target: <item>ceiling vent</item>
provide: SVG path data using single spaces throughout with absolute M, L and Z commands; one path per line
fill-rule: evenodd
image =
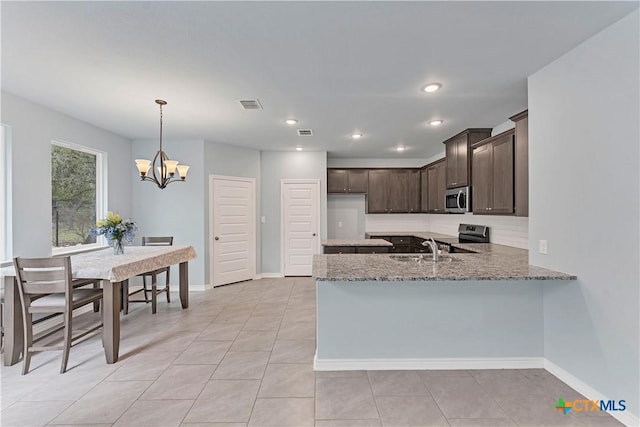
M 250 99 L 248 100 L 241 100 L 239 101 L 245 110 L 261 110 L 263 109 L 258 99 Z
M 297 131 L 299 136 L 313 136 L 313 131 L 310 129 L 298 129 Z

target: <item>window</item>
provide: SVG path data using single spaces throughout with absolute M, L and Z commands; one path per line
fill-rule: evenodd
M 9 169 L 7 159 L 7 130 L 5 126 L 0 125 L 0 263 L 8 259 L 11 252 L 8 247 L 9 242 L 10 230 L 8 219 L 9 216 L 7 210 L 9 205 L 8 196 L 10 193 L 7 187 Z
M 103 154 L 99 151 L 58 141 L 52 141 L 51 152 L 52 216 L 52 245 L 54 254 L 102 245 L 103 241 L 90 233 L 95 224 L 98 216 L 102 216 L 103 198 L 102 160 Z

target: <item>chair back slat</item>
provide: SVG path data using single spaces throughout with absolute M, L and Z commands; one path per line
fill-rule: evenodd
M 37 295 L 57 293 L 69 293 L 71 289 L 71 268 L 70 257 L 49 258 L 14 258 L 14 266 L 16 271 L 20 292 L 26 295 Z
M 154 237 L 146 236 L 142 238 L 142 246 L 172 246 L 173 240 L 173 236 Z

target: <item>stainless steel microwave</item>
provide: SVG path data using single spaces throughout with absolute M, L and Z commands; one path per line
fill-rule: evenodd
M 470 187 L 466 186 L 468 187 L 463 187 L 446 190 L 445 197 L 445 212 L 450 213 L 462 213 L 469 212 L 471 207 L 471 198 Z

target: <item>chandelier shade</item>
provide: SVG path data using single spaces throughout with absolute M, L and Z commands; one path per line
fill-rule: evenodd
M 147 181 L 154 182 L 162 190 L 170 183 L 178 181 L 185 181 L 188 173 L 189 166 L 181 164 L 175 160 L 171 160 L 163 150 L 163 114 L 162 107 L 168 103 L 163 100 L 154 100 L 160 106 L 160 131 L 159 148 L 152 160 L 142 159 L 135 159 L 135 163 L 142 181 Z M 176 171 L 179 173 L 176 178 Z M 151 170 L 151 176 L 148 174 Z

